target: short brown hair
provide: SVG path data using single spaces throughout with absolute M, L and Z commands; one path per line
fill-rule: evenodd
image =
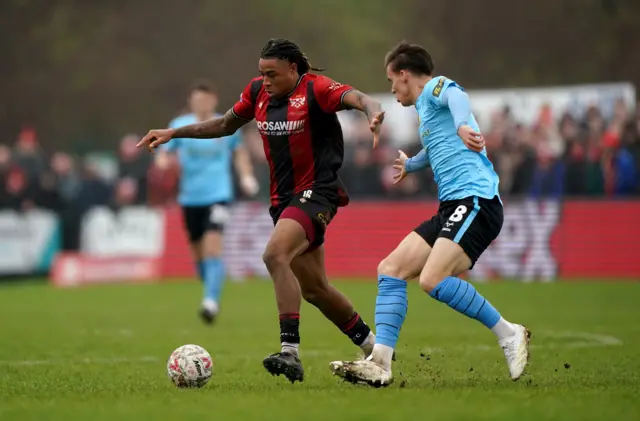
M 391 50 L 387 54 L 385 58 L 385 68 L 391 65 L 391 70 L 395 72 L 405 70 L 417 75 L 426 75 L 431 76 L 433 72 L 434 68 L 433 60 L 428 52 L 424 47 L 414 44 L 410 44 L 406 41 L 402 41 Z
M 198 79 L 193 82 L 189 91 L 189 94 L 198 91 L 212 94 L 217 95 L 218 91 L 216 86 L 212 82 L 207 79 Z

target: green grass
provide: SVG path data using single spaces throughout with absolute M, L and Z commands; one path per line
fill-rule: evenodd
M 217 420 L 421 420 L 626 420 L 640 420 L 640 284 L 530 284 L 508 283 L 477 286 L 507 318 L 526 324 L 533 332 L 530 374 L 517 383 L 509 381 L 502 355 L 492 334 L 475 321 L 469 320 L 422 294 L 414 283 L 410 288 L 410 311 L 401 336 L 395 367 L 396 382 L 387 389 L 375 389 L 343 383 L 329 374 L 328 361 L 355 358 L 356 348 L 312 307 L 304 306 L 301 319 L 302 357 L 306 371 L 305 383 L 290 385 L 285 379 L 268 375 L 262 367 L 262 358 L 278 349 L 278 321 L 270 282 L 230 283 L 225 291 L 222 316 L 215 327 L 204 327 L 195 316 L 201 288 L 195 282 L 157 285 L 116 285 L 60 290 L 41 284 L 0 286 L 0 420 Z M 172 350 L 187 342 L 202 345 L 215 357 L 215 375 L 207 386 L 198 390 L 178 390 L 166 377 L 165 362 Z M 369 323 L 373 325 L 375 283 L 336 283 L 352 300 Z

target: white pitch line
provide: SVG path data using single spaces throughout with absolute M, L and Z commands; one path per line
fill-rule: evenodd
M 73 359 L 45 359 L 23 360 L 0 360 L 0 366 L 33 366 L 56 365 L 107 365 L 149 363 L 159 363 L 165 361 L 166 359 L 153 356 L 143 356 L 135 358 L 115 357 L 110 358 L 100 357 L 92 358 L 88 357 Z M 228 358 L 232 358 L 236 359 L 240 357 L 247 360 L 256 359 L 260 359 L 268 354 L 247 354 L 213 354 L 214 361 L 222 360 Z M 327 350 L 301 350 L 301 356 L 316 357 L 328 356 L 334 353 Z
M 564 349 L 587 348 L 618 346 L 624 345 L 622 340 L 613 336 L 586 332 L 576 332 L 568 331 L 564 332 L 548 331 L 543 331 L 539 334 L 543 339 L 537 339 L 534 331 L 533 343 L 530 345 L 531 349 Z M 475 351 L 490 351 L 498 348 L 498 346 L 493 346 L 482 344 L 474 345 L 458 345 L 445 348 L 441 347 L 429 347 L 420 349 L 423 352 L 434 353 L 445 352 L 452 349 L 471 349 Z M 545 338 L 562 339 L 566 340 L 566 343 L 544 343 Z
M 600 334 L 585 332 L 561 331 L 541 331 L 538 341 L 534 335 L 534 342 L 531 346 L 532 349 L 567 349 L 618 346 L 624 345 L 622 340 L 611 335 Z M 110 365 L 130 363 L 159 363 L 165 359 L 153 356 L 143 356 L 135 358 L 115 357 L 110 358 L 104 357 L 69 359 L 12 360 L 0 360 L 0 365 L 9 366 L 69 365 L 85 364 L 90 365 Z M 492 346 L 484 344 L 466 345 L 460 345 L 445 347 L 432 347 L 422 348 L 421 351 L 427 353 L 443 353 L 455 349 L 464 349 L 478 351 L 490 351 L 498 349 L 498 345 Z M 337 351 L 328 350 L 308 349 L 302 348 L 300 357 L 322 357 L 334 355 Z M 229 358 L 236 358 L 241 357 L 248 360 L 263 357 L 255 353 L 239 354 L 217 354 L 213 353 L 214 361 Z M 560 339 L 568 340 L 566 343 L 544 343 L 545 338 Z
M 160 361 L 159 358 L 151 356 L 145 356 L 137 358 L 122 358 L 118 357 L 110 358 L 104 358 L 100 357 L 94 358 L 64 359 L 22 360 L 0 360 L 0 365 L 28 366 L 49 365 L 72 365 L 76 364 L 99 365 L 111 365 L 125 363 L 155 363 Z

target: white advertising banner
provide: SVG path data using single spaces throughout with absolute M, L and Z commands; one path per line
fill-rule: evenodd
M 0 211 L 0 275 L 4 274 L 19 275 L 47 271 L 55 254 L 60 248 L 60 226 L 58 217 L 54 213 L 44 210 L 35 210 L 23 213 L 11 211 Z
M 141 206 L 139 207 L 128 207 L 116 211 L 105 207 L 94 208 L 84 216 L 81 226 L 81 242 L 80 251 L 84 254 L 96 257 L 115 257 L 122 256 L 155 257 L 161 256 L 164 250 L 165 227 L 164 216 L 164 211 Z

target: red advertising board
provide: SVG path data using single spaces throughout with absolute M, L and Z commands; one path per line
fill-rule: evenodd
M 526 281 L 543 280 L 602 279 L 623 278 L 640 280 L 640 258 L 633 241 L 640 237 L 640 201 L 589 201 L 543 202 L 513 201 L 505 203 L 505 221 L 500 236 L 483 255 L 469 275 L 471 279 L 505 278 Z M 398 243 L 403 237 L 424 220 L 429 218 L 437 211 L 437 202 L 353 202 L 348 207 L 340 209 L 338 216 L 331 222 L 326 241 L 326 263 L 329 277 L 375 279 L 377 265 Z M 259 276 L 267 275 L 260 257 L 272 228 L 266 205 L 254 203 L 246 203 L 235 206 L 226 234 L 226 261 L 232 277 Z M 166 249 L 163 261 L 163 274 L 167 276 L 190 276 L 194 275 L 179 209 L 169 209 L 166 215 Z
M 627 279 L 640 280 L 640 256 L 634 243 L 640 236 L 640 201 L 577 201 L 553 202 L 510 201 L 505 204 L 505 220 L 500 236 L 480 258 L 468 276 L 472 280 L 509 279 L 526 282 L 564 280 L 568 281 L 591 279 L 608 280 Z M 56 285 L 65 286 L 104 282 L 154 281 L 160 279 L 192 278 L 196 275 L 185 233 L 180 208 L 174 207 L 166 209 L 136 208 L 112 215 L 104 209 L 95 212 L 82 223 L 82 249 L 79 253 L 58 255 L 52 269 L 52 280 Z M 326 265 L 329 277 L 375 280 L 377 265 L 410 231 L 437 211 L 437 202 L 354 202 L 346 208 L 342 208 L 332 222 L 326 237 Z M 225 228 L 224 258 L 229 276 L 233 279 L 252 277 L 269 277 L 261 257 L 273 228 L 267 205 L 260 203 L 239 203 L 232 208 L 232 216 Z

